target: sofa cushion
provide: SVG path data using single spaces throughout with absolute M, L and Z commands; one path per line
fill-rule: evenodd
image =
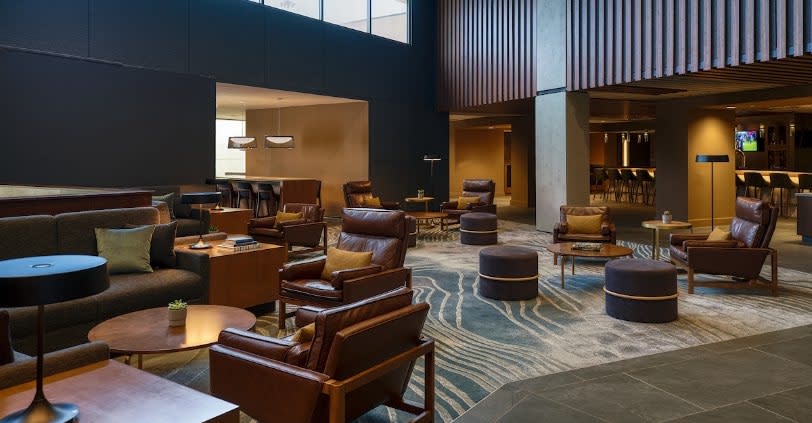
M 106 319 L 131 312 L 144 309 L 165 306 L 170 302 L 176 299 L 181 299 L 193 302 L 204 297 L 204 286 L 200 276 L 192 272 L 179 269 L 159 269 L 152 273 L 111 275 L 110 280 L 110 289 L 100 294 L 100 319 Z
M 169 223 L 152 225 L 154 229 L 150 247 L 150 259 L 152 266 L 159 267 L 174 267 L 176 264 L 176 258 L 174 250 L 177 226 L 177 222 L 171 222 Z M 126 225 L 125 228 L 135 228 L 135 225 Z
M 166 204 L 168 208 L 170 219 L 175 219 L 174 205 L 175 193 L 171 192 L 163 195 L 154 195 L 152 198 L 153 201 L 158 201 L 162 202 Z
M 55 216 L 58 241 L 59 252 L 66 254 L 98 255 L 94 228 L 123 228 L 126 224 L 141 225 L 150 225 L 159 223 L 159 217 L 157 209 L 150 207 L 141 207 L 137 208 L 98 210 L 66 213 Z
M 153 224 L 130 229 L 113 229 L 95 228 L 95 233 L 97 241 L 97 249 L 100 256 L 107 259 L 107 268 L 110 274 L 141 272 L 152 273 L 153 269 L 150 265 L 150 254 L 152 237 L 155 230 Z
M 176 236 L 179 237 L 195 235 L 199 235 L 200 231 L 201 225 L 198 219 L 178 218 L 176 221 L 177 225 L 176 232 Z
M 44 321 L 46 332 L 69 327 L 85 323 L 97 321 L 99 306 L 99 297 L 105 293 L 59 303 L 49 304 L 44 307 Z M 10 316 L 12 339 L 16 340 L 36 334 L 37 312 L 37 306 L 30 307 L 6 308 Z
M 58 251 L 56 221 L 53 216 L 22 216 L 20 217 L 12 217 L 0 218 L 0 260 L 15 258 L 56 254 Z

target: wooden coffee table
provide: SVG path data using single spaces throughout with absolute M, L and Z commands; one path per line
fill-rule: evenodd
M 677 221 L 673 221 L 670 223 L 663 223 L 662 220 L 648 220 L 642 222 L 642 227 L 645 228 L 652 229 L 653 232 L 652 237 L 652 259 L 659 260 L 660 256 L 659 247 L 660 231 L 669 231 L 679 229 L 688 229 L 693 232 L 692 224 L 687 222 Z
M 407 211 L 406 214 L 415 218 L 417 222 L 417 233 L 419 236 L 420 226 L 421 222 L 425 223 L 427 222 L 433 226 L 433 222 L 436 220 L 440 221 L 441 230 L 446 231 L 448 230 L 448 224 L 447 220 L 449 216 L 444 212 L 436 212 L 426 211 L 422 212 L 416 211 Z
M 238 308 L 213 305 L 189 305 L 186 326 L 172 327 L 168 326 L 167 308 L 163 307 L 143 310 L 115 317 L 101 323 L 93 328 L 88 335 L 89 341 L 102 341 L 108 344 L 111 352 L 131 356 L 125 361 L 129 364 L 132 355 L 138 356 L 138 369 L 142 368 L 142 354 L 160 354 L 204 348 L 216 343 L 220 332 L 227 328 L 250 330 L 256 325 L 256 318 L 252 313 Z
M 601 250 L 596 251 L 582 250 L 572 250 L 573 243 L 569 242 L 546 245 L 546 248 L 556 256 L 561 256 L 561 287 L 565 289 L 565 267 L 566 257 L 570 257 L 572 269 L 572 275 L 575 275 L 575 257 L 611 258 L 618 258 L 632 255 L 633 251 L 629 248 L 607 243 L 602 243 Z
M 424 205 L 424 212 L 428 212 L 429 203 L 433 200 L 434 200 L 434 197 L 426 196 L 422 196 L 424 197 L 407 197 L 404 199 L 406 203 L 423 203 Z
M 84 422 L 135 422 L 168 423 L 187 422 L 238 423 L 240 415 L 238 406 L 146 372 L 138 370 L 114 360 L 107 360 L 45 377 L 44 389 L 48 397 L 56 402 L 67 402 L 79 406 L 79 421 Z M 25 407 L 30 403 L 35 391 L 35 381 L 0 390 L 0 417 Z

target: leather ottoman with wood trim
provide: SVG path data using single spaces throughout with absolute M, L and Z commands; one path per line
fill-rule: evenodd
M 498 243 L 497 222 L 497 215 L 489 213 L 472 212 L 460 216 L 460 243 L 468 245 L 491 245 Z
M 478 291 L 481 296 L 499 300 L 527 300 L 534 299 L 538 292 L 538 256 L 536 251 L 522 247 L 510 246 L 495 246 L 482 249 L 479 254 L 479 282 Z
M 608 262 L 605 267 L 605 301 L 606 311 L 609 316 L 623 320 L 646 323 L 662 323 L 674 321 L 678 318 L 678 308 L 677 271 L 675 266 L 665 262 L 646 259 L 620 259 Z

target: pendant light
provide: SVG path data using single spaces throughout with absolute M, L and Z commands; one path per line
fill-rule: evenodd
M 292 149 L 294 146 L 294 137 L 289 135 L 265 135 L 265 148 L 281 148 Z M 277 129 L 277 134 L 281 133 L 281 108 L 278 108 L 277 111 L 278 118 Z
M 228 149 L 237 149 L 244 150 L 257 147 L 256 138 L 247 136 L 234 136 L 228 138 Z

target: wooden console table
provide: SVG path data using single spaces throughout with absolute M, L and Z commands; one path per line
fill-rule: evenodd
M 250 209 L 225 207 L 221 210 L 217 210 L 211 209 L 208 211 L 210 215 L 210 226 L 216 227 L 218 232 L 225 232 L 231 234 L 247 234 L 248 226 L 249 221 L 253 218 L 253 210 Z
M 108 422 L 140 422 L 163 423 L 192 422 L 238 423 L 240 418 L 238 406 L 118 362 L 108 360 L 64 372 L 45 378 L 44 390 L 48 398 L 57 403 L 66 402 L 78 405 L 81 423 Z M 34 381 L 0 390 L 0 418 L 28 406 L 34 394 Z

